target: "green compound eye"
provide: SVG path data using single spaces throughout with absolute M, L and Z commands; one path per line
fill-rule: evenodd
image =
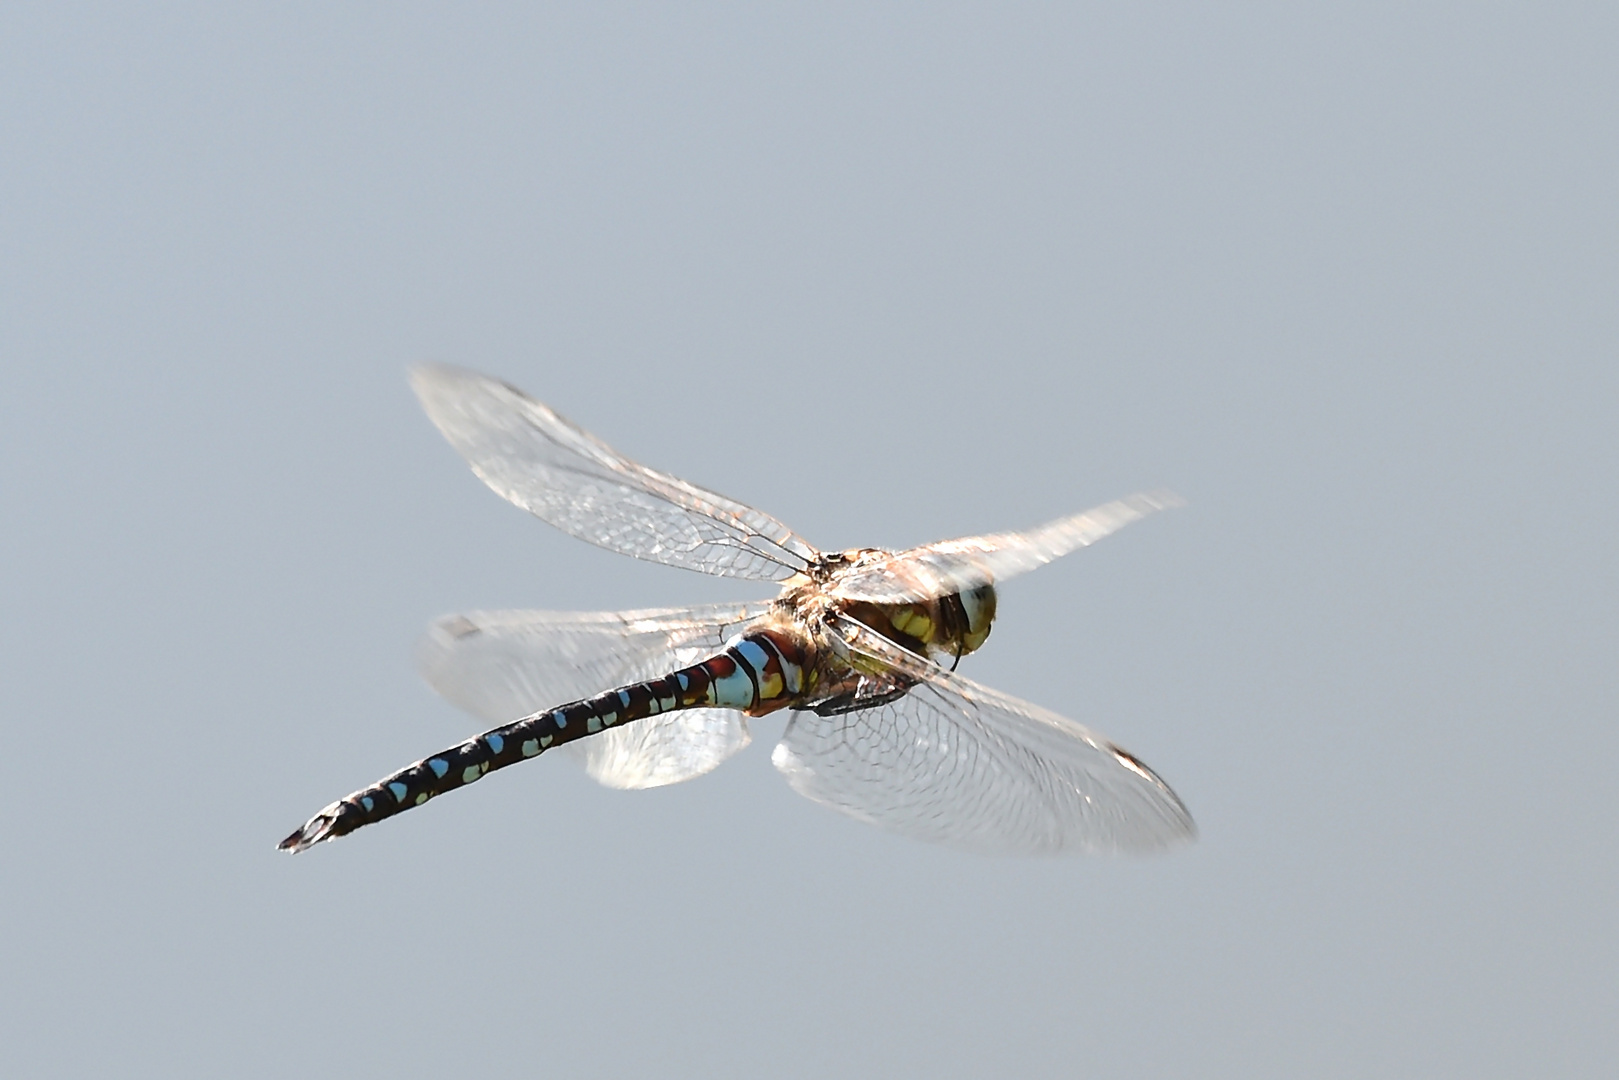
M 967 652 L 973 651 L 982 645 L 987 638 L 996 612 L 996 595 L 993 585 L 986 584 L 960 593 L 960 598 L 963 611 L 967 619 L 967 628 L 963 637 Z

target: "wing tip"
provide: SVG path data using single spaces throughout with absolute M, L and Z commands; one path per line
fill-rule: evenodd
M 1106 748 L 1116 762 L 1145 782 L 1154 796 L 1153 807 L 1159 811 L 1164 828 L 1153 827 L 1139 845 L 1133 843 L 1124 846 L 1124 850 L 1135 849 L 1146 851 L 1161 850 L 1194 842 L 1198 836 L 1198 828 L 1187 807 L 1169 785 L 1150 768 L 1128 751 L 1115 744 L 1107 743 Z
M 1156 511 L 1180 508 L 1188 506 L 1188 500 L 1171 489 L 1159 488 L 1138 493 L 1120 501 L 1144 513 L 1150 513 Z
M 413 389 L 420 396 L 425 397 L 427 393 L 447 384 L 472 378 L 480 378 L 472 371 L 455 365 L 435 361 L 416 363 L 409 368 L 408 379 Z
M 413 365 L 408 372 L 408 381 L 425 411 L 441 426 L 440 415 L 464 411 L 484 397 L 515 399 L 527 407 L 537 407 L 550 415 L 549 409 L 531 398 L 520 389 L 507 382 L 461 366 L 433 361 Z
M 1165 792 L 1174 800 L 1173 815 L 1170 821 L 1171 831 L 1165 835 L 1157 845 L 1157 849 L 1164 850 L 1194 843 L 1199 839 L 1199 829 L 1189 812 L 1172 791 L 1166 788 Z

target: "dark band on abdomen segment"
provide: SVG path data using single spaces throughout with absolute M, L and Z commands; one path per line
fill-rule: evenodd
M 777 630 L 759 630 L 738 639 L 723 652 L 694 665 L 654 680 L 638 683 L 529 717 L 492 730 L 411 765 L 327 807 L 278 845 L 281 850 L 299 851 L 422 804 L 443 793 L 474 783 L 487 773 L 537 756 L 549 748 L 625 723 L 666 712 L 699 707 L 727 707 L 758 716 L 785 706 L 803 693 L 806 651 L 792 636 Z

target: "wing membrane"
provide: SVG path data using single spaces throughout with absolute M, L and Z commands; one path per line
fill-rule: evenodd
M 417 649 L 418 669 L 429 684 L 449 701 L 487 721 L 501 723 L 624 685 L 657 677 L 713 654 L 748 622 L 769 610 L 767 605 L 716 604 L 692 608 L 605 612 L 490 611 L 449 616 L 436 620 Z M 700 709 L 653 717 L 611 729 L 564 747 L 599 782 L 614 788 L 648 788 L 683 781 L 708 772 L 751 742 L 745 716 L 732 710 Z
M 1156 511 L 1183 505 L 1183 500 L 1169 492 L 1141 493 L 1060 519 L 1023 533 L 1005 533 L 943 541 L 899 552 L 847 573 L 830 590 L 842 598 L 878 603 L 905 603 L 925 600 L 1000 581 L 1035 568 L 1096 541 Z
M 588 738 L 566 744 L 562 749 L 582 764 L 590 777 L 605 786 L 618 789 L 648 789 L 681 782 L 708 773 L 752 742 L 745 714 L 729 709 L 701 708 L 655 716 L 605 730 Z
M 866 709 L 831 715 L 795 713 L 771 760 L 803 796 L 865 822 L 913 838 L 987 852 L 1137 851 L 1161 848 L 1194 837 L 1196 827 L 1174 792 L 1135 758 L 1079 724 L 1024 701 L 998 693 L 910 654 L 846 618 L 839 624 L 856 656 L 891 668 L 899 685 L 912 684 L 908 693 Z
M 573 536 L 634 557 L 716 575 L 780 581 L 804 569 L 817 552 L 774 517 L 717 494 L 633 462 L 555 412 L 508 385 L 462 369 L 438 365 L 418 368 L 412 374 L 412 385 L 433 422 L 485 483 L 501 496 Z

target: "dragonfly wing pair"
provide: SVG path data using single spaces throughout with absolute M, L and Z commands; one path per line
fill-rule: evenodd
M 1192 819 L 1170 789 L 1133 757 L 1074 721 L 985 687 L 908 652 L 853 620 L 841 618 L 837 637 L 865 669 L 891 672 L 866 691 L 876 704 L 828 715 L 795 711 L 771 759 L 797 793 L 861 821 L 913 838 L 981 851 L 1025 852 L 1145 850 L 1192 836 Z M 422 674 L 441 695 L 477 716 L 496 722 L 532 712 L 543 702 L 586 696 L 596 689 L 648 679 L 716 652 L 764 608 L 713 604 L 707 607 L 610 613 L 490 612 L 448 617 L 435 624 L 417 654 Z M 698 709 L 652 717 L 568 745 L 594 779 L 613 788 L 646 788 L 684 781 L 710 771 L 750 742 L 745 716 L 731 709 Z

